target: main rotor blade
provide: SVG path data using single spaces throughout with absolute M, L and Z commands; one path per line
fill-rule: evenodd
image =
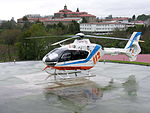
M 42 38 L 55 37 L 71 37 L 75 35 L 60 35 L 62 36 L 58 35 L 54 36 L 48 35 L 49 36 L 44 36 L 32 37 L 28 37 L 25 39 L 38 39 Z
M 43 38 L 56 37 L 64 37 L 66 36 L 62 36 L 56 35 L 58 36 L 44 36 L 32 37 L 28 37 L 25 39 L 38 39 Z
M 85 35 L 85 37 L 91 37 L 96 38 L 109 39 L 124 40 L 128 40 L 130 39 L 122 38 L 113 37 L 109 37 L 97 36 L 89 35 Z
M 55 43 L 54 43 L 50 45 L 54 45 L 61 44 L 61 43 L 66 41 L 69 40 L 80 37 L 78 36 L 73 36 L 73 37 L 65 39 Z
M 41 36 L 37 37 L 28 37 L 25 39 L 37 39 L 50 37 L 51 36 Z

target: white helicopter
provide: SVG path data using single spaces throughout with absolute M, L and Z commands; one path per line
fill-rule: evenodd
M 55 49 L 51 51 L 43 57 L 43 61 L 46 66 L 44 69 L 44 70 L 49 69 L 54 69 L 54 75 L 58 75 L 58 73 L 56 73 L 56 70 L 65 70 L 63 71 L 70 70 L 78 71 L 81 70 L 89 70 L 94 67 L 99 60 L 106 54 L 116 55 L 120 54 L 124 54 L 129 57 L 130 62 L 131 61 L 135 61 L 137 57 L 137 56 L 141 51 L 141 49 L 139 45 L 139 42 L 144 42 L 140 40 L 141 32 L 133 32 L 133 33 L 130 38 L 130 39 L 119 38 L 113 37 L 105 37 L 99 36 L 85 35 L 82 33 L 78 33 L 74 36 L 70 38 L 57 42 L 51 45 L 55 45 L 59 44 L 61 47 Z M 129 40 L 124 48 L 102 48 L 102 46 L 97 44 L 91 43 L 89 39 L 85 39 L 85 37 L 101 38 L 110 39 L 125 40 Z M 62 43 L 68 40 L 72 40 L 70 39 L 75 39 L 73 43 L 65 45 L 62 45 Z M 75 71 L 76 77 L 77 75 Z M 68 74 L 70 73 L 65 73 Z

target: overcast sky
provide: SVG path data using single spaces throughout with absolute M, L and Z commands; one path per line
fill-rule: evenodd
M 52 15 L 62 9 L 63 9 L 64 5 L 66 4 L 69 10 L 76 11 L 76 10 L 78 7 L 80 11 L 84 11 L 97 16 L 98 17 L 104 17 L 110 15 L 114 16 L 112 17 L 120 16 L 127 17 L 131 17 L 135 14 L 136 16 L 142 14 L 150 14 L 150 0 L 0 0 L 0 20 L 10 20 L 13 16 L 15 19 L 15 20 L 22 17 L 27 14 L 33 14 L 48 15 Z

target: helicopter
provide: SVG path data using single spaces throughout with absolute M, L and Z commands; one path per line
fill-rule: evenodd
M 78 33 L 70 38 L 68 38 L 52 44 L 52 46 L 60 44 L 59 45 L 61 46 L 58 48 L 56 48 L 45 55 L 42 60 L 43 62 L 46 66 L 43 70 L 49 69 L 53 69 L 55 70 L 53 74 L 50 75 L 59 75 L 59 73 L 56 73 L 56 70 L 62 70 L 64 71 L 71 70 L 75 71 L 75 76 L 76 75 L 77 77 L 77 72 L 76 72 L 78 70 L 82 71 L 83 70 L 89 70 L 94 67 L 97 63 L 104 55 L 108 54 L 113 55 L 124 54 L 128 57 L 130 61 L 135 61 L 137 57 L 137 56 L 141 51 L 141 49 L 139 45 L 139 42 L 145 42 L 141 40 L 139 40 L 142 32 L 133 32 L 133 33 L 129 39 L 124 38 L 108 37 L 98 36 L 90 35 L 86 35 L 82 33 Z M 99 38 L 108 39 L 125 40 L 129 40 L 124 48 L 104 48 L 100 45 L 99 44 L 91 43 L 89 39 L 86 39 L 86 37 L 89 38 Z M 62 43 L 71 39 L 75 39 L 74 42 L 66 45 L 62 45 Z M 68 75 L 70 73 L 64 73 Z

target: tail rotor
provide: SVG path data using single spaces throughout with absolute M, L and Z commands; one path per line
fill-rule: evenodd
M 126 45 L 124 49 L 127 49 L 126 55 L 128 56 L 130 61 L 135 61 L 137 57 L 137 56 L 141 51 L 141 47 L 140 49 L 139 43 L 140 39 L 139 41 L 141 34 L 141 32 L 133 32 L 133 35 L 132 33 L 131 37 Z

